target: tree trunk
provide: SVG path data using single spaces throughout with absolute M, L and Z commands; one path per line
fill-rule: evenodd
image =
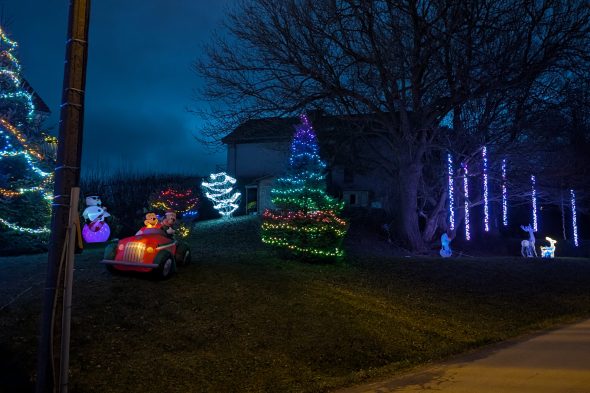
M 447 191 L 442 193 L 436 206 L 429 216 L 426 223 L 424 230 L 422 234 L 422 238 L 425 243 L 430 243 L 434 238 L 435 234 L 437 230 L 445 220 L 445 213 L 444 208 L 446 203 L 447 197 Z
M 399 212 L 400 222 L 398 223 L 399 231 L 404 241 L 412 251 L 424 251 L 425 247 L 420 231 L 419 225 L 417 200 L 418 188 L 422 168 L 420 164 L 409 164 L 399 172 L 399 202 L 400 200 Z

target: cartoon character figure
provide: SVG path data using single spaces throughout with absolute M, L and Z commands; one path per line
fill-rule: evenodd
M 103 242 L 107 240 L 110 235 L 110 229 L 108 225 L 105 221 L 105 218 L 110 217 L 106 207 L 102 206 L 102 202 L 99 196 L 89 196 L 85 198 L 85 200 L 87 206 L 82 215 L 86 221 L 86 225 L 84 225 L 82 232 L 85 242 L 90 243 Z
M 145 215 L 144 226 L 135 234 L 138 235 L 142 235 L 146 229 L 155 228 L 159 228 L 160 226 L 157 215 L 152 212 L 150 212 Z
M 161 229 L 170 237 L 174 236 L 175 231 L 172 226 L 176 223 L 177 218 L 176 217 L 176 213 L 170 210 L 165 213 L 165 216 L 161 222 Z
M 146 220 L 144 220 L 144 224 L 146 228 L 154 228 L 158 227 L 159 224 L 157 215 L 154 213 L 151 212 L 146 214 Z
M 544 258 L 554 258 L 555 246 L 556 245 L 557 241 L 549 237 L 546 237 L 546 239 L 550 244 L 550 246 L 542 246 L 540 247 L 542 256 Z
M 452 251 L 450 247 L 450 243 L 454 238 L 454 233 L 450 231 L 446 231 L 448 232 L 443 233 L 441 237 L 441 244 L 442 248 L 439 252 L 442 258 L 447 258 L 452 256 Z

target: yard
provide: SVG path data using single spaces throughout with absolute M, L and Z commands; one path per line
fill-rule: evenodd
M 260 244 L 257 218 L 239 218 L 229 221 L 200 221 L 191 237 L 194 263 L 167 281 L 155 281 L 142 276 L 109 275 L 99 263 L 102 249 L 89 249 L 77 257 L 74 294 L 71 371 L 71 392 L 322 392 L 376 378 L 511 337 L 590 316 L 590 259 L 463 258 L 447 260 L 436 258 L 407 258 L 349 252 L 344 260 L 335 264 L 310 264 L 281 260 Z M 0 392 L 29 390 L 35 364 L 37 334 L 46 255 L 0 258 Z

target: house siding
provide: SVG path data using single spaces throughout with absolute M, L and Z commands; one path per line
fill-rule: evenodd
M 288 143 L 281 143 L 272 142 L 270 143 L 262 143 L 228 144 L 227 159 L 227 164 L 228 172 L 233 176 L 237 178 L 259 177 L 267 175 L 274 175 L 282 173 L 285 169 L 288 158 Z

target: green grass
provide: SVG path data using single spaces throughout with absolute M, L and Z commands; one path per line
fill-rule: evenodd
M 402 258 L 352 254 L 335 264 L 307 264 L 279 259 L 259 242 L 257 219 L 239 218 L 229 222 L 215 221 L 199 223 L 191 238 L 194 263 L 162 283 L 142 276 L 110 276 L 98 262 L 101 256 L 97 248 L 78 256 L 74 294 L 71 371 L 72 392 L 320 392 L 396 373 L 409 367 L 440 359 L 490 343 L 590 316 L 590 259 L 529 260 L 520 258 L 484 258 L 443 260 L 439 258 Z M 21 296 L 0 312 L 0 371 L 0 391 L 14 391 L 14 387 L 25 388 L 34 371 L 40 297 L 46 255 L 0 259 L 0 307 L 22 292 Z

